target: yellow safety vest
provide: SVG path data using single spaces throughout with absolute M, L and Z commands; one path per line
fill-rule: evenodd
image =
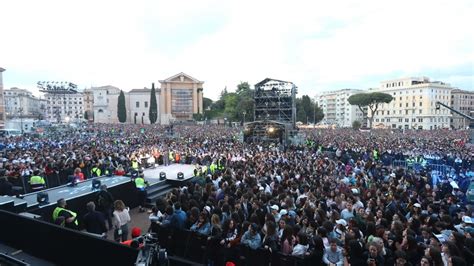
M 53 212 L 52 219 L 53 217 L 53 221 L 56 221 L 58 219 L 60 211 L 64 211 L 68 212 L 75 218 L 77 217 L 77 213 L 71 211 L 60 207 L 56 207 Z M 77 227 L 78 223 L 77 218 L 74 222 Z M 65 221 L 60 225 L 63 226 L 64 226 Z

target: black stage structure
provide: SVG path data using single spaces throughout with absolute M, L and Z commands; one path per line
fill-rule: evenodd
M 297 88 L 293 82 L 267 78 L 256 84 L 255 83 L 254 104 L 254 122 L 244 124 L 244 142 L 277 142 L 283 144 L 287 144 L 290 138 L 296 134 L 296 108 L 295 101 Z

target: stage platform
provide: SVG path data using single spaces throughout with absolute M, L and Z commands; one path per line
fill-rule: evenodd
M 12 211 L 19 212 L 38 207 L 43 208 L 55 205 L 58 199 L 63 198 L 68 201 L 95 193 L 96 191 L 92 189 L 92 178 L 78 183 L 73 187 L 64 185 L 48 189 L 41 191 L 48 193 L 49 203 L 40 206 L 37 202 L 37 196 L 38 192 L 31 193 L 23 195 L 23 198 L 9 197 L 10 196 L 0 197 L 0 209 L 4 209 L 8 211 Z M 158 186 L 162 183 L 166 183 L 166 180 L 176 182 L 187 181 L 193 177 L 195 166 L 186 164 L 172 164 L 168 166 L 159 166 L 155 168 L 145 169 L 144 171 L 145 181 L 146 179 L 151 187 Z M 112 177 L 102 176 L 104 177 L 93 178 L 99 180 L 109 188 L 111 188 L 131 182 L 131 178 L 126 176 L 110 176 Z M 163 181 L 159 179 L 160 172 L 165 172 L 167 179 Z M 177 176 L 178 172 L 182 172 L 184 176 L 184 179 L 178 180 Z
M 185 164 L 172 164 L 168 166 L 159 166 L 155 168 L 147 169 L 144 170 L 144 174 L 145 178 L 149 183 L 150 187 L 155 184 L 161 182 L 159 178 L 160 172 L 166 172 L 166 180 L 175 181 L 186 181 L 192 178 L 194 174 L 195 165 Z M 184 179 L 179 180 L 176 175 L 180 172 L 182 172 L 184 176 Z

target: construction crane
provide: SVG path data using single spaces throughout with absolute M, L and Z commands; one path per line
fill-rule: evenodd
M 442 106 L 457 114 L 461 116 L 469 121 L 469 128 L 470 134 L 469 143 L 474 144 L 474 118 L 459 111 L 441 102 L 437 101 L 436 104 L 436 110 L 440 110 L 441 106 Z

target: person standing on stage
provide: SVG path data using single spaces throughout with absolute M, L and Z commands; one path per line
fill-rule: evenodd
M 164 166 L 168 166 L 170 164 L 169 155 L 169 151 L 167 151 L 162 154 L 163 160 L 163 162 Z
M 57 206 L 54 210 L 52 216 L 54 222 L 57 223 L 58 219 L 62 222 L 58 225 L 64 226 L 71 229 L 77 229 L 78 225 L 77 217 L 77 213 L 71 211 L 65 208 L 66 206 L 66 201 L 63 197 L 57 201 Z
M 100 191 L 97 193 L 95 201 L 97 205 L 97 210 L 101 212 L 104 216 L 108 223 L 109 229 L 110 230 L 111 230 L 113 226 L 112 221 L 112 215 L 114 198 L 112 194 L 107 190 L 107 186 L 104 184 L 100 186 Z

